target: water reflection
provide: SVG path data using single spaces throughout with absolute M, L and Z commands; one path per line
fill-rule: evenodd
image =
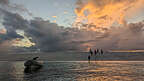
M 44 65 L 43 69 L 36 73 L 27 75 L 23 73 L 24 68 L 23 63 L 25 62 L 0 62 L 0 81 L 143 81 L 144 79 L 143 77 L 144 73 L 144 62 L 132 62 L 124 61 L 126 62 L 112 61 L 104 61 L 92 62 L 89 64 L 88 62 L 82 61 L 78 61 L 80 62 L 45 62 L 43 63 Z

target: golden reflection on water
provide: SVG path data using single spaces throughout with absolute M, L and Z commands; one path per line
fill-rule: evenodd
M 24 74 L 23 72 L 24 68 L 23 62 L 13 62 L 11 63 L 13 68 L 12 73 L 9 74 L 11 74 L 16 78 L 14 79 L 21 81 L 25 81 L 23 80 Z
M 77 79 L 77 81 L 134 81 L 132 79 L 126 76 L 100 76 L 98 77 L 90 77 Z
M 121 61 L 123 62 L 117 61 L 93 61 L 89 63 L 86 61 L 79 61 L 75 62 L 47 62 L 43 65 L 48 67 L 45 67 L 43 73 L 42 71 L 42 75 L 40 74 L 36 74 L 36 77 L 35 75 L 29 76 L 28 74 L 28 79 L 34 78 L 34 80 L 39 81 L 75 81 L 144 81 L 143 74 L 144 76 L 144 62 L 135 62 Z M 10 71 L 8 71 L 11 77 L 14 81 L 30 81 L 28 80 L 27 79 L 27 74 L 26 76 L 23 72 L 24 68 L 23 63 L 25 62 L 10 62 L 8 66 L 5 67 L 8 67 Z M 44 78 L 46 80 L 41 80 Z M 66 79 L 69 78 L 70 80 Z M 7 64 L 9 63 L 4 63 Z M 8 79 L 7 81 L 9 81 Z
M 129 65 L 122 66 L 122 64 L 126 64 L 130 62 L 124 61 L 120 62 L 120 61 L 115 62 L 114 60 L 114 62 L 106 61 L 100 62 L 102 61 L 96 62 L 92 61 L 89 67 L 90 68 L 92 69 L 85 70 L 87 69 L 83 70 L 84 72 L 85 74 L 85 72 L 89 74 L 85 75 L 82 76 L 76 78 L 78 79 L 75 81 L 134 81 L 133 79 L 135 78 L 131 78 L 131 74 L 133 74 L 133 68 L 129 67 Z M 91 68 L 91 66 L 94 67 L 95 65 L 95 68 Z

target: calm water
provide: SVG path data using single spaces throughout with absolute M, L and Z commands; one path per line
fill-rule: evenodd
M 39 72 L 32 74 L 27 75 L 23 73 L 24 68 L 23 63 L 24 63 L 23 61 L 11 62 L 2 62 L 1 60 L 0 65 L 0 81 L 144 81 L 144 61 L 100 61 L 88 63 L 87 61 L 80 61 L 58 62 L 41 62 L 45 65 L 44 66 Z

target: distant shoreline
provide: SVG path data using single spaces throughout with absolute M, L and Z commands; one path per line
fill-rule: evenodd
M 86 52 L 74 52 L 76 53 L 70 52 L 58 52 L 54 53 L 50 52 L 51 53 L 37 53 L 29 54 L 31 53 L 27 54 L 1 54 L 0 59 L 0 61 L 23 61 L 31 59 L 34 57 L 37 57 L 38 55 L 39 59 L 37 60 L 42 61 L 87 61 L 87 56 L 90 54 Z M 124 53 L 118 52 L 120 53 L 116 53 L 108 52 L 110 53 L 105 53 L 102 55 L 98 55 L 94 56 L 96 55 L 91 56 L 91 60 L 94 61 L 95 61 L 96 58 L 96 61 L 144 61 L 144 52 L 128 53 Z

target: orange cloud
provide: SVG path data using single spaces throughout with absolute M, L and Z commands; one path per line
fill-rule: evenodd
M 57 18 L 57 16 L 52 16 L 53 18 Z
M 7 32 L 7 30 L 3 28 L 4 29 L 0 29 L 0 34 L 6 34 Z
M 119 24 L 125 25 L 126 23 L 126 17 L 130 15 L 128 14 L 135 14 L 133 13 L 138 11 L 137 10 L 142 8 L 143 6 L 144 0 L 84 0 L 86 1 L 82 0 L 78 0 L 77 4 L 77 8 L 75 9 L 75 13 L 77 16 L 76 20 L 75 21 L 76 26 L 78 22 L 86 24 L 91 24 L 95 25 L 95 28 L 94 25 L 92 31 L 93 30 L 97 30 L 99 28 L 108 28 L 112 26 L 113 24 L 117 22 Z M 87 27 L 88 29 L 90 28 L 88 27 Z

